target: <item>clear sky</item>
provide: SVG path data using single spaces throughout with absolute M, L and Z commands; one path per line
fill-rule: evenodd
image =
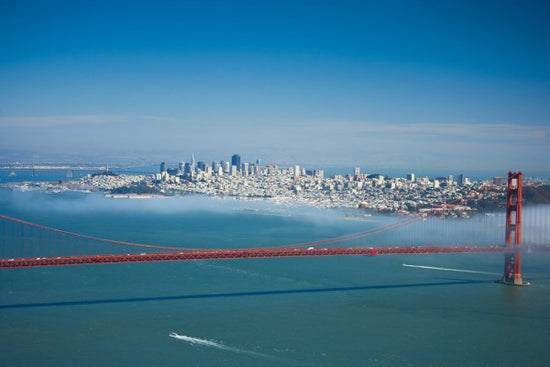
M 245 1 L 40 1 L 8 0 L 0 1 L 0 148 L 5 157 L 17 152 L 32 156 L 83 156 L 104 161 L 127 159 L 174 162 L 189 159 L 192 151 L 199 160 L 226 160 L 234 153 L 240 153 L 244 160 L 317 166 L 359 165 L 366 171 L 375 167 L 422 169 L 477 170 L 490 169 L 550 172 L 550 2 L 546 1 Z

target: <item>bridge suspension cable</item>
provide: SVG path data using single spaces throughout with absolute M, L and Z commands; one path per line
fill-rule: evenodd
M 186 248 L 163 246 L 151 245 L 128 242 L 109 239 L 92 236 L 68 231 L 54 228 L 30 222 L 16 218 L 11 217 L 6 215 L 0 214 L 0 218 L 28 226 L 41 229 L 49 232 L 53 232 L 62 234 L 77 238 L 79 238 L 107 243 L 117 245 L 122 245 L 127 246 L 154 249 L 170 250 L 175 251 L 193 251 L 198 249 Z

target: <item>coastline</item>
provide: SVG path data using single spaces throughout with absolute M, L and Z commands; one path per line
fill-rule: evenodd
M 159 181 L 152 176 L 123 174 L 119 175 L 90 175 L 76 180 L 19 182 L 4 183 L 0 186 L 21 191 L 41 191 L 51 194 L 66 192 L 92 193 L 97 192 L 104 193 L 107 198 L 137 200 L 164 198 L 187 195 L 202 195 L 218 198 L 240 200 L 267 200 L 278 205 L 304 205 L 326 209 L 340 208 L 355 209 L 360 213 L 375 213 L 401 215 L 434 215 L 442 217 L 458 217 L 467 218 L 473 213 L 499 209 L 498 204 L 504 202 L 505 192 L 503 185 L 492 185 L 483 181 L 466 186 L 460 186 L 451 183 L 442 187 L 436 187 L 428 180 L 413 182 L 398 178 L 384 178 L 380 176 L 375 178 L 338 176 L 331 178 L 322 178 L 304 175 L 297 177 L 283 171 L 272 174 L 266 174 L 251 176 L 215 176 L 205 179 L 181 179 L 177 177 Z

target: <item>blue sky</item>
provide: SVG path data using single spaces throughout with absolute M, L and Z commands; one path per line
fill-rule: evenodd
M 191 152 L 205 161 L 225 159 L 238 152 L 245 160 L 323 166 L 333 165 L 392 168 L 474 170 L 493 169 L 550 172 L 550 4 L 544 1 L 153 1 L 3 1 L 0 5 L 0 140 L 2 152 L 24 152 L 29 156 L 79 156 L 106 161 L 127 159 L 174 162 L 189 159 Z

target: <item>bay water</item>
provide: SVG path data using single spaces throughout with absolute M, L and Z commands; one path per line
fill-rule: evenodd
M 259 259 L 78 266 L 0 270 L 0 352 L 5 366 L 353 366 L 549 366 L 550 358 L 550 254 L 534 253 L 523 255 L 523 277 L 532 283 L 528 288 L 494 284 L 503 269 L 503 255 L 491 254 Z M 2 214 L 69 231 L 118 240 L 168 246 L 215 248 L 268 247 L 323 239 L 363 231 L 400 220 L 398 216 L 367 215 L 355 210 L 331 210 L 300 206 L 277 205 L 267 201 L 243 201 L 191 196 L 175 198 L 136 200 L 106 198 L 98 194 L 23 192 L 0 190 L 0 205 Z M 471 243 L 474 236 L 479 246 L 503 239 L 502 212 L 490 217 L 420 223 L 375 237 L 359 239 L 342 246 L 385 246 Z

